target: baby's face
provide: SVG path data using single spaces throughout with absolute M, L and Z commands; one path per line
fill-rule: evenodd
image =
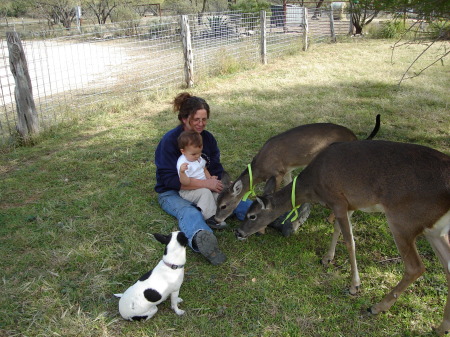
M 202 147 L 197 147 L 192 145 L 188 145 L 183 149 L 181 149 L 181 153 L 184 154 L 187 159 L 187 160 L 192 162 L 197 161 L 200 157 L 202 153 Z

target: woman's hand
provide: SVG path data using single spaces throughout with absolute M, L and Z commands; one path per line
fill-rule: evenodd
M 223 185 L 221 181 L 217 179 L 217 177 L 215 178 L 210 178 L 205 180 L 206 186 L 206 188 L 210 189 L 211 191 L 219 193 L 222 191 L 223 187 Z

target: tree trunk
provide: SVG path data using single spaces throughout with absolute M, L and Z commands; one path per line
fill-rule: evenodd
M 39 124 L 38 117 L 32 93 L 32 86 L 29 74 L 26 60 L 21 41 L 17 33 L 18 32 L 6 32 L 9 54 L 10 68 L 15 80 L 15 99 L 17 107 L 18 121 L 17 129 L 21 137 L 26 141 L 27 141 L 32 134 L 37 134 L 39 131 Z
M 354 22 L 355 31 L 355 35 L 361 35 L 363 30 L 363 28 L 360 24 L 359 22 Z
M 319 0 L 315 8 L 314 13 L 312 17 L 312 19 L 317 19 L 320 13 L 319 9 L 322 5 L 324 1 L 325 0 Z

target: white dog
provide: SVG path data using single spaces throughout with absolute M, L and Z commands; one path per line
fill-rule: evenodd
M 184 233 L 178 231 L 166 236 L 161 234 L 154 234 L 154 237 L 160 242 L 167 245 L 162 259 L 155 268 L 142 276 L 135 284 L 130 287 L 122 294 L 115 294 L 116 297 L 120 297 L 119 306 L 119 312 L 124 319 L 132 321 L 133 320 L 150 319 L 158 310 L 157 305 L 167 299 L 170 294 L 171 298 L 171 307 L 177 315 L 182 315 L 186 312 L 178 308 L 178 303 L 182 302 L 182 299 L 178 297 L 180 288 L 184 278 L 184 267 L 186 260 L 186 248 L 188 241 Z

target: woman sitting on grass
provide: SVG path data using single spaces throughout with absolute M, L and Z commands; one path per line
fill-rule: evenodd
M 157 183 L 154 190 L 158 193 L 158 200 L 163 210 L 177 218 L 180 230 L 184 232 L 188 239 L 190 247 L 195 251 L 199 252 L 209 260 L 212 264 L 217 265 L 226 261 L 226 256 L 219 248 L 217 240 L 212 230 L 206 223 L 202 214 L 195 204 L 182 198 L 178 192 L 203 188 L 219 194 L 223 187 L 221 180 L 223 168 L 220 162 L 220 152 L 216 140 L 212 134 L 205 130 L 210 114 L 210 108 L 206 101 L 199 97 L 193 96 L 185 92 L 176 96 L 173 103 L 174 111 L 178 112 L 178 117 L 180 125 L 169 131 L 163 136 L 155 151 L 156 177 Z M 202 155 L 205 159 L 208 172 L 218 179 L 200 179 L 190 178 L 189 186 L 182 185 L 179 178 L 177 168 L 177 161 L 181 153 L 178 147 L 178 138 L 182 132 L 190 129 L 201 135 L 203 144 Z M 240 203 L 234 213 L 242 221 L 251 203 L 251 201 Z

